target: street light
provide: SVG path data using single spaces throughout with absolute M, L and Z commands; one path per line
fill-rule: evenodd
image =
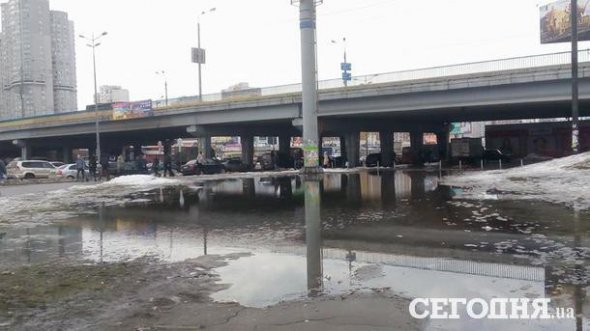
M 168 106 L 168 92 L 167 79 L 166 72 L 163 70 L 159 71 L 156 71 L 157 76 L 158 75 L 162 75 L 164 79 L 164 83 L 165 99 L 165 105 Z
M 205 51 L 201 47 L 201 33 L 200 20 L 202 16 L 208 13 L 216 11 L 215 7 L 206 11 L 202 11 L 197 17 L 198 39 L 198 43 L 196 53 L 196 55 L 193 55 L 193 62 L 196 62 L 198 65 L 198 72 L 199 94 L 199 101 L 202 102 L 202 80 L 201 67 L 205 62 Z
M 96 72 L 96 65 L 95 48 L 100 45 L 99 39 L 108 34 L 107 32 L 103 32 L 96 38 L 94 32 L 91 38 L 87 37 L 83 35 L 79 35 L 80 38 L 84 39 L 88 42 L 87 46 L 92 48 L 93 63 L 94 79 L 94 92 L 95 114 L 95 120 L 96 142 L 96 149 L 95 154 L 99 163 L 101 159 L 100 137 L 99 128 L 98 101 L 97 83 Z
M 348 83 L 352 78 L 350 73 L 351 69 L 351 64 L 347 62 L 346 37 L 343 37 L 341 42 L 342 42 L 344 50 L 343 53 L 343 61 L 340 66 L 340 67 L 342 71 L 342 79 L 345 87 L 347 87 Z M 333 44 L 339 44 L 340 42 L 336 40 L 331 40 L 332 45 Z

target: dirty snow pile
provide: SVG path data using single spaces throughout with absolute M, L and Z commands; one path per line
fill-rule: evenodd
M 442 181 L 444 185 L 466 188 L 461 198 L 472 199 L 526 199 L 541 200 L 563 204 L 576 209 L 590 209 L 590 152 L 512 169 L 480 172 L 449 176 Z

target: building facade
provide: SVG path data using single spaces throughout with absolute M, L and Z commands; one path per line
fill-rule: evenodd
M 66 13 L 50 11 L 48 0 L 11 0 L 0 5 L 2 29 L 0 36 L 0 119 L 15 119 L 77 110 L 76 74 L 74 28 Z
M 108 85 L 104 85 L 99 87 L 98 103 L 126 102 L 130 101 L 129 98 L 129 91 L 118 86 Z

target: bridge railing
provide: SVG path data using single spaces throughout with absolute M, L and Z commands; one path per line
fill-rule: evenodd
M 473 74 L 499 72 L 523 69 L 531 69 L 548 66 L 563 65 L 571 65 L 571 51 L 544 54 L 475 62 L 453 65 L 449 65 L 399 71 L 356 76 L 352 77 L 352 81 L 348 82 L 349 87 L 359 86 L 372 84 L 389 83 L 440 78 Z M 288 94 L 301 92 L 301 83 L 260 88 L 260 96 L 268 96 Z M 342 79 L 318 80 L 318 88 L 321 90 L 341 88 L 345 87 Z M 198 97 L 185 97 L 171 100 L 170 105 L 178 105 L 182 104 L 191 105 L 198 104 Z M 212 102 L 224 100 L 221 93 L 203 95 L 203 102 Z M 590 49 L 579 50 L 579 62 L 590 62 Z

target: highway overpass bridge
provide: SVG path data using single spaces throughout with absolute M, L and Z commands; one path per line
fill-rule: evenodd
M 359 132 L 364 131 L 379 132 L 384 142 L 382 146 L 384 159 L 389 161 L 393 145 L 392 132 L 410 132 L 414 149 L 421 147 L 423 132 L 437 133 L 441 153 L 446 153 L 450 122 L 569 117 L 571 107 L 571 70 L 568 52 L 524 57 L 357 77 L 347 88 L 338 80 L 319 82 L 319 129 L 322 136 L 341 137 L 346 157 L 354 164 L 359 156 Z M 301 135 L 298 125 L 301 115 L 301 96 L 299 84 L 262 89 L 259 96 L 235 99 L 224 99 L 218 96 L 207 96 L 204 101 L 156 108 L 152 117 L 126 120 L 112 120 L 111 111 L 100 111 L 101 144 L 107 153 L 119 153 L 124 145 L 153 145 L 160 141 L 182 137 L 201 137 L 205 147 L 211 136 L 242 136 L 243 154 L 247 162 L 253 159 L 253 136 L 278 136 L 284 151 L 289 137 Z M 86 116 L 70 120 L 61 115 L 0 122 L 0 148 L 5 153 L 20 154 L 24 157 L 41 154 L 49 150 L 63 151 L 64 158 L 68 158 L 74 148 L 94 149 L 95 137 L 94 113 L 85 112 Z M 581 116 L 590 116 L 590 50 L 582 50 L 580 54 L 580 102 Z

